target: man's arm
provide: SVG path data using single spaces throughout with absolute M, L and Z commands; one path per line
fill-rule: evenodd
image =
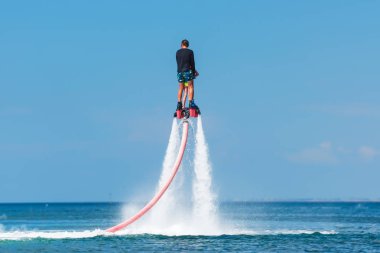
M 191 66 L 195 76 L 198 76 L 199 74 L 196 70 L 195 66 L 194 55 L 193 51 L 192 50 L 191 57 L 191 61 L 190 59 L 191 63 Z
M 178 52 L 177 50 L 176 55 L 176 57 L 177 69 L 178 72 L 178 64 L 179 60 L 178 57 L 179 59 Z

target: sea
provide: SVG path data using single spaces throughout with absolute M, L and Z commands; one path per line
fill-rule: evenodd
M 164 229 L 151 232 L 137 229 L 140 222 L 134 223 L 135 229 L 128 229 L 115 233 L 108 233 L 103 230 L 116 224 L 122 220 L 121 214 L 127 204 L 123 203 L 24 203 L 0 204 L 0 252 L 39 252 L 172 252 L 380 252 L 380 203 L 372 202 L 301 202 L 224 202 L 218 203 L 218 217 L 220 230 L 204 233 L 200 230 L 195 233 L 184 227 L 173 231 Z M 145 216 L 140 221 L 144 223 Z M 184 215 L 183 220 L 188 219 Z

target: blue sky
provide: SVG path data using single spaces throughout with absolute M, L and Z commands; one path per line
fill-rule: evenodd
M 214 182 L 221 200 L 298 199 L 302 198 L 331 199 L 380 198 L 380 133 L 380 77 L 379 72 L 380 46 L 380 2 L 374 1 L 151 1 L 138 1 L 2 1 L 0 8 L 0 202 L 47 201 L 81 201 L 126 200 L 137 192 L 152 192 L 159 176 L 163 157 L 166 147 L 177 93 L 175 53 L 182 38 L 188 38 L 194 51 L 200 76 L 196 81 L 196 100 L 203 112 L 203 119 L 214 169 Z

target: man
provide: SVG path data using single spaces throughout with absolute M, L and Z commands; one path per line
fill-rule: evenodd
M 186 82 L 188 84 L 189 102 L 189 108 L 195 108 L 197 107 L 194 102 L 194 81 L 195 77 L 199 75 L 195 68 L 194 54 L 192 50 L 188 49 L 189 45 L 189 41 L 185 39 L 181 41 L 181 48 L 176 52 L 177 70 L 177 77 L 179 84 L 178 97 L 177 110 L 181 110 L 185 106 L 181 101 L 184 88 Z

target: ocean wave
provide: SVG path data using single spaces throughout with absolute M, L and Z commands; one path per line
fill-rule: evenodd
M 289 235 L 308 234 L 316 234 L 329 235 L 336 234 L 338 233 L 334 230 L 265 230 L 263 231 L 256 231 L 252 234 L 250 235 Z M 248 236 L 249 234 L 249 230 L 247 234 Z
M 107 234 L 111 234 L 103 230 L 96 229 L 91 231 L 90 230 L 78 231 L 4 231 L 0 232 L 0 240 L 16 240 L 35 239 L 39 238 L 50 239 L 70 239 L 89 238 L 99 236 L 106 236 Z
M 230 231 L 227 234 L 226 231 L 221 231 L 221 233 L 210 234 L 194 233 L 155 233 L 158 231 L 150 231 L 140 232 L 127 230 L 121 231 L 114 233 L 107 232 L 104 230 L 98 229 L 93 230 L 75 231 L 3 231 L 0 230 L 0 241 L 9 240 L 19 240 L 42 239 L 75 239 L 90 238 L 102 236 L 104 237 L 113 236 L 143 235 L 151 234 L 149 235 L 172 236 L 240 236 L 276 235 L 287 235 L 310 234 L 319 234 L 326 235 L 337 234 L 337 232 L 333 230 L 320 231 L 316 230 L 265 230 L 261 231 L 245 230 L 240 230 Z

